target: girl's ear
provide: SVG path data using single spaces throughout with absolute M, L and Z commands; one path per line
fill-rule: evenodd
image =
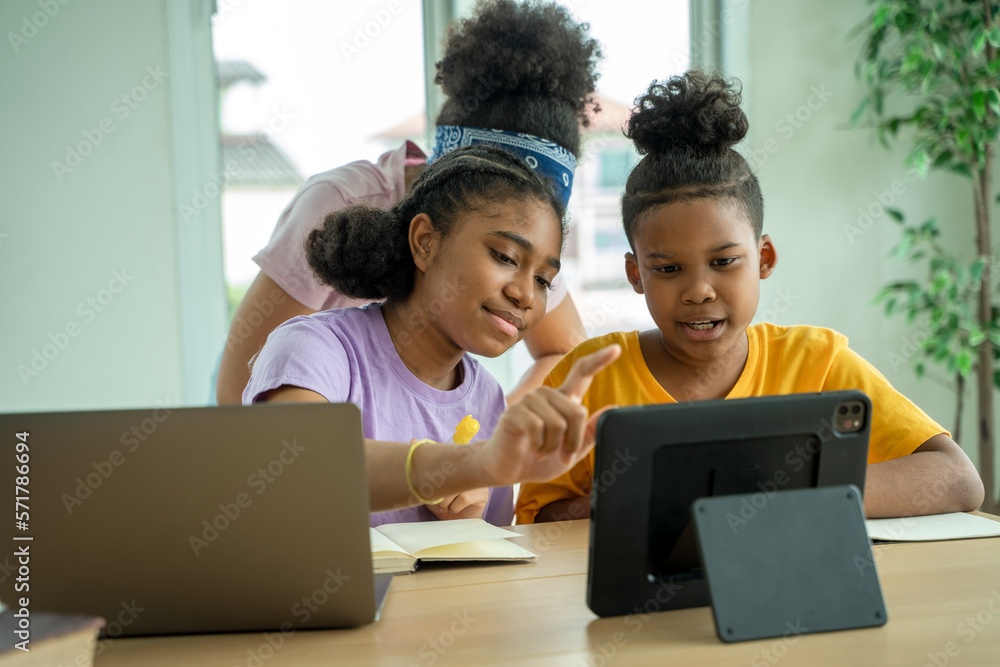
M 638 266 L 636 259 L 633 253 L 629 252 L 625 256 L 625 260 L 626 276 L 634 291 L 639 294 L 644 293 Z
M 438 236 L 433 226 L 431 218 L 426 213 L 420 213 L 411 220 L 409 230 L 408 240 L 412 256 L 417 267 L 420 271 L 425 272 L 429 266 L 438 246 Z
M 773 272 L 777 262 L 777 255 L 775 247 L 769 236 L 765 234 L 760 237 L 759 244 L 760 270 L 760 279 L 767 279 Z

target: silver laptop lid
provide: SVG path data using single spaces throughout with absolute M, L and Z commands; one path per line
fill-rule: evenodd
M 275 405 L 0 415 L 0 436 L 3 440 L 0 483 L 12 505 L 21 496 L 20 520 L 1 521 L 0 540 L 8 546 L 0 556 L 0 598 L 15 612 L 26 597 L 30 611 L 52 611 L 103 616 L 110 636 L 357 626 L 375 619 L 375 601 L 368 528 L 368 488 L 359 410 L 351 404 L 285 404 Z M 20 570 L 23 553 L 29 573 Z

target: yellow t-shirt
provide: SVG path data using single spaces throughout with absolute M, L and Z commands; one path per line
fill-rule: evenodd
M 747 328 L 749 348 L 746 364 L 737 382 L 726 398 L 732 398 L 855 389 L 865 392 L 873 404 L 868 464 L 908 455 L 932 436 L 948 432 L 901 394 L 870 364 L 848 347 L 846 336 L 829 329 L 805 326 L 786 327 L 763 323 Z M 626 406 L 677 402 L 658 383 L 646 364 L 640 348 L 638 331 L 613 333 L 586 341 L 569 353 L 548 375 L 543 384 L 554 387 L 560 386 L 576 359 L 613 343 L 621 344 L 622 354 L 617 360 L 595 377 L 582 403 L 590 413 L 608 405 Z M 594 468 L 594 457 L 592 453 L 566 473 L 547 483 L 522 483 L 517 505 L 517 523 L 531 523 L 541 508 L 555 501 L 583 496 L 590 491 Z

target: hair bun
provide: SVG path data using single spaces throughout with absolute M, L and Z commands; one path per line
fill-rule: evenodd
M 588 37 L 589 24 L 577 24 L 566 9 L 554 3 L 516 2 L 509 0 L 494 0 L 477 4 L 471 18 L 460 21 L 450 29 L 444 47 L 445 57 L 436 64 L 437 74 L 435 80 L 449 97 L 461 101 L 468 99 L 481 100 L 499 94 L 503 96 L 538 96 L 552 98 L 565 102 L 580 113 L 591 99 L 597 74 L 596 63 L 601 54 L 597 41 Z
M 355 205 L 327 215 L 321 227 L 310 232 L 305 243 L 306 254 L 310 266 L 321 281 L 335 288 L 343 295 L 355 298 L 378 299 L 408 294 L 412 285 L 414 266 L 406 237 L 399 228 L 400 224 L 392 210 L 387 211 L 364 205 Z
M 665 82 L 654 81 L 645 94 L 635 99 L 635 106 L 630 117 L 626 134 L 634 143 L 640 154 L 656 154 L 684 148 L 707 154 L 720 154 L 742 140 L 748 131 L 749 124 L 746 116 L 740 107 L 742 86 L 737 79 L 727 80 L 717 73 L 710 74 L 697 70 L 690 70 L 683 75 L 672 77 Z

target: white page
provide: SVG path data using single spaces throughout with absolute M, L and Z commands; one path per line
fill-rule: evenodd
M 983 517 L 959 512 L 955 513 L 887 519 L 866 519 L 866 527 L 870 538 L 895 541 L 927 541 L 961 539 L 983 537 L 1000 536 L 1000 523 Z
M 387 552 L 397 552 L 407 554 L 407 550 L 403 548 L 374 528 L 370 528 L 370 537 L 372 553 Z
M 520 534 L 494 526 L 481 519 L 460 519 L 456 520 L 416 522 L 385 524 L 378 527 L 379 531 L 413 555 L 427 548 L 464 542 L 521 536 Z

